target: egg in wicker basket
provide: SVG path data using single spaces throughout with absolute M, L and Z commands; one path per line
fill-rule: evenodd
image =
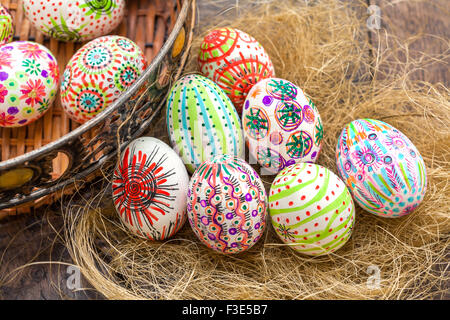
M 186 62 L 189 46 L 193 33 L 195 14 L 195 0 L 127 0 L 124 11 L 124 17 L 120 25 L 108 34 L 123 36 L 132 40 L 142 49 L 148 64 L 141 76 L 109 106 L 90 120 L 82 124 L 75 122 L 63 111 L 59 90 L 52 106 L 41 118 L 23 127 L 12 128 L 0 127 L 0 218 L 7 215 L 29 212 L 31 208 L 54 201 L 63 192 L 72 192 L 75 181 L 88 181 L 97 175 L 102 167 L 111 163 L 118 151 L 118 145 L 135 138 L 147 130 L 159 114 L 170 86 L 180 75 Z M 27 40 L 36 42 L 45 46 L 52 52 L 58 62 L 60 75 L 74 54 L 86 43 L 88 38 L 79 37 L 74 39 L 71 34 L 63 33 L 69 38 L 63 40 L 77 40 L 78 42 L 59 41 L 36 30 L 26 16 L 22 0 L 2 0 L 1 4 L 8 9 L 13 18 L 15 28 L 13 41 Z

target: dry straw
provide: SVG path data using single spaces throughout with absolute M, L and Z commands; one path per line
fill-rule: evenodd
M 289 5 L 284 1 L 275 1 L 252 9 L 231 20 L 221 19 L 220 25 L 236 27 L 252 35 L 263 44 L 275 64 L 277 76 L 298 84 L 312 99 L 319 108 L 324 123 L 325 139 L 319 163 L 336 172 L 335 147 L 339 133 L 345 125 L 354 119 L 367 117 L 386 121 L 405 133 L 421 152 L 427 166 L 428 190 L 422 205 L 411 215 L 397 219 L 382 219 L 357 208 L 356 223 L 351 240 L 333 255 L 317 258 L 300 255 L 280 242 L 269 223 L 262 240 L 247 252 L 233 256 L 224 256 L 212 251 L 198 241 L 187 223 L 173 239 L 163 242 L 151 242 L 130 235 L 122 226 L 112 204 L 109 186 L 83 205 L 72 205 L 66 215 L 66 241 L 72 257 L 92 286 L 107 298 L 118 299 L 410 299 L 442 298 L 449 286 L 448 262 L 450 186 L 449 182 L 450 116 L 449 91 L 444 85 L 409 81 L 409 73 L 439 59 L 448 59 L 448 51 L 438 56 L 422 55 L 411 58 L 406 44 L 382 29 L 372 35 L 376 41 L 384 40 L 384 47 L 372 47 L 368 42 L 365 11 L 352 8 L 340 1 L 313 1 L 306 5 L 303 1 Z M 167 141 L 163 114 L 150 134 Z M 196 70 L 196 54 L 202 33 L 194 42 L 187 73 Z M 264 175 L 267 187 L 273 178 Z M 378 287 L 375 276 L 378 269 L 380 282 Z

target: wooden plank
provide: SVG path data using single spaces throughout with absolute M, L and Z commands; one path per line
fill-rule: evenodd
M 450 61 L 449 57 L 450 53 L 449 47 L 450 31 L 450 4 L 448 0 L 423 0 L 419 1 L 415 0 L 402 0 L 398 1 L 380 0 L 369 0 L 369 4 L 378 6 L 380 10 L 381 24 L 381 28 L 379 33 L 382 37 L 377 37 L 375 32 L 371 36 L 372 42 L 378 49 L 385 50 L 388 55 L 398 44 L 392 42 L 388 43 L 383 35 L 385 30 L 390 35 L 394 35 L 406 45 L 411 59 L 417 59 L 422 56 L 427 61 L 421 70 L 415 70 L 408 76 L 412 80 L 421 80 L 433 83 L 442 83 L 448 87 L 449 85 L 449 65 Z M 392 69 L 395 65 L 395 61 L 388 60 L 389 65 L 384 66 Z M 400 62 L 406 62 L 406 55 L 400 55 Z M 433 59 L 444 59 L 444 61 L 438 62 L 432 62 Z M 424 57 L 421 52 L 425 53 Z

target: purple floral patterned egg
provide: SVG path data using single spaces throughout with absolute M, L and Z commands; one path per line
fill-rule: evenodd
M 187 212 L 189 221 L 193 230 L 200 240 L 210 248 L 225 254 L 239 253 L 252 247 L 260 238 L 264 230 L 267 210 L 267 196 L 263 185 L 257 173 L 244 160 L 228 155 L 218 155 L 210 160 L 203 162 L 193 174 L 188 187 L 188 197 Z
M 70 118 L 79 123 L 83 123 L 93 118 L 112 103 L 135 82 L 145 69 L 147 64 L 142 50 L 131 40 L 120 36 L 105 36 L 91 41 L 81 48 L 71 59 L 65 69 L 61 86 L 61 99 L 63 108 Z
M 420 204 L 424 197 L 426 189 L 426 168 L 422 157 L 417 149 L 409 139 L 397 129 L 382 121 L 369 119 L 360 119 L 352 122 L 344 128 L 338 140 L 336 152 L 337 167 L 340 175 L 351 191 L 356 202 L 365 210 L 382 217 L 397 217 L 409 214 Z
M 52 104 L 56 96 L 59 80 L 59 71 L 56 59 L 50 51 L 44 46 L 34 42 L 26 41 L 16 41 L 0 47 L 0 127 L 18 127 L 26 125 L 40 118 L 49 108 Z
M 307 98 L 301 89 L 289 81 L 277 78 L 270 78 L 259 81 L 249 92 L 244 105 L 242 117 L 242 123 L 246 141 L 251 155 L 257 160 L 259 164 L 273 174 L 292 164 L 299 162 L 305 162 L 314 163 L 317 159 L 321 150 L 323 135 L 323 125 L 318 111 L 311 99 Z

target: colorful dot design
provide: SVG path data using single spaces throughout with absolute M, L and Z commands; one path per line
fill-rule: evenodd
M 322 146 L 323 136 L 323 127 L 319 113 L 313 102 L 305 96 L 301 89 L 287 80 L 274 78 L 260 80 L 250 91 L 245 101 L 242 119 L 244 133 L 250 152 L 257 160 L 259 164 L 271 173 L 277 173 L 285 167 L 298 161 L 305 162 L 316 162 Z
M 11 15 L 9 11 L 5 7 L 0 4 L 0 45 L 3 45 L 12 41 L 13 39 L 14 33 L 13 20 Z
M 174 235 L 183 225 L 186 219 L 186 201 L 189 178 L 183 163 L 176 153 L 165 143 L 155 138 L 149 137 L 142 137 L 131 142 L 124 151 L 120 162 L 115 169 L 112 184 L 112 196 L 117 211 L 126 227 L 136 235 L 153 240 L 164 240 Z
M 0 127 L 18 127 L 26 125 L 40 118 L 51 106 L 56 96 L 59 80 L 59 68 L 56 59 L 47 48 L 37 43 L 28 41 L 17 41 L 0 46 Z
M 133 42 L 127 38 L 116 36 L 106 36 L 91 41 L 80 49 L 71 59 L 65 69 L 61 86 L 61 96 L 62 106 L 70 118 L 80 123 L 83 123 L 91 119 L 101 112 L 118 98 L 122 92 L 126 91 L 139 77 L 144 71 L 147 64 L 142 50 Z
M 328 254 L 340 249 L 349 239 L 352 233 L 355 220 L 355 207 L 350 193 L 342 180 L 328 169 L 316 164 L 296 163 L 285 168 L 277 175 L 271 186 L 269 194 L 269 211 L 273 227 L 280 239 L 298 252 L 308 255 L 317 256 Z
M 205 161 L 194 173 L 189 184 L 187 213 L 189 221 L 194 232 L 202 242 L 210 248 L 225 254 L 238 253 L 249 249 L 259 240 L 264 231 L 267 206 L 267 198 L 264 187 L 257 173 L 244 161 L 238 158 L 227 155 L 219 155 L 209 161 Z
M 274 67 L 267 53 L 261 45 L 251 36 L 237 29 L 229 28 L 220 28 L 209 31 L 200 46 L 198 61 L 201 73 L 215 82 L 229 97 L 240 114 L 244 102 L 248 92 L 259 80 L 275 76 Z
M 352 122 L 343 129 L 337 144 L 336 155 L 337 167 L 340 175 L 351 191 L 356 202 L 365 210 L 382 217 L 399 217 L 409 214 L 418 207 L 425 195 L 427 181 L 426 168 L 422 157 L 417 149 L 405 135 L 392 126 L 382 121 L 370 119 L 360 119 Z
M 177 151 L 191 173 L 204 161 L 210 159 L 219 154 L 228 154 L 243 158 L 244 144 L 240 119 L 230 100 L 216 84 L 207 78 L 200 75 L 187 75 L 178 80 L 171 89 L 167 101 L 167 109 L 166 118 L 170 141 L 173 147 Z
M 48 0 L 44 1 L 28 0 L 23 0 L 23 6 L 26 16 L 35 28 L 47 35 L 62 41 L 86 41 L 108 34 L 118 27 L 124 16 L 125 10 L 125 0 Z

